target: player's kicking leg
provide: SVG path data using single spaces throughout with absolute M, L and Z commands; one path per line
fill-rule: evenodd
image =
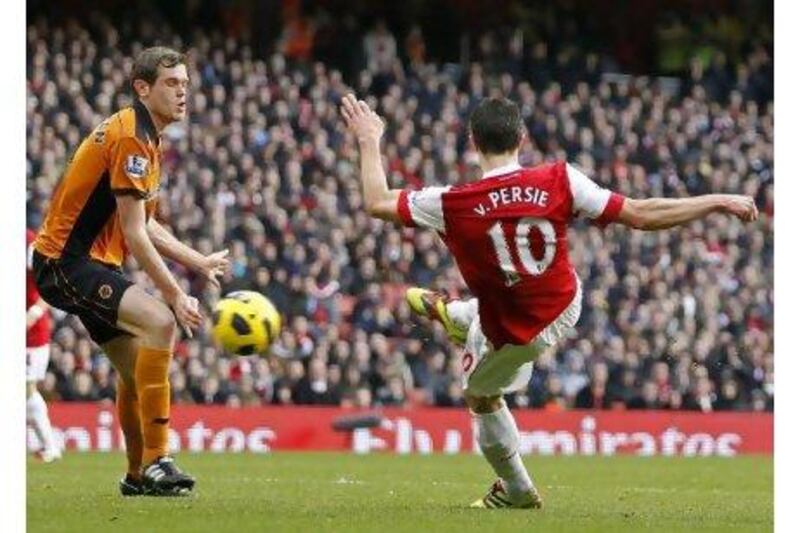
M 406 299 L 412 311 L 418 315 L 440 322 L 444 327 L 447 334 L 451 341 L 460 346 L 465 344 L 469 328 L 471 323 L 477 315 L 477 299 L 463 300 L 451 300 L 446 294 L 414 286 L 406 291 Z
M 44 379 L 49 359 L 49 344 L 41 347 L 27 349 L 27 382 L 26 387 L 27 399 L 26 403 L 27 421 L 33 429 L 42 446 L 39 456 L 44 462 L 48 463 L 61 458 L 61 449 L 55 442 L 49 418 L 47 404 L 37 388 L 37 383 Z
M 187 495 L 195 485 L 194 478 L 180 470 L 168 453 L 168 435 L 170 411 L 170 386 L 168 380 L 168 372 L 176 330 L 176 322 L 173 314 L 167 306 L 138 287 L 132 285 L 125 293 L 119 305 L 118 323 L 121 328 L 136 335 L 137 343 L 120 349 L 129 360 L 135 349 L 135 360 L 129 364 L 128 379 L 118 393 L 118 400 L 129 417 L 126 421 L 132 429 L 135 424 L 135 403 L 138 402 L 141 424 L 141 462 L 142 466 L 141 483 L 145 494 L 156 495 Z M 132 446 L 136 446 L 136 437 L 132 430 Z M 135 465 L 136 457 L 129 456 L 129 471 L 132 459 Z M 131 380 L 130 365 L 133 370 Z

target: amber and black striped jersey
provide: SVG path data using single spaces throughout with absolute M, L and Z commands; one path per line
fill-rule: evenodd
M 160 154 L 159 137 L 149 112 L 138 99 L 135 104 L 116 113 L 104 121 L 82 141 L 54 193 L 45 220 L 34 245 L 35 249 L 43 255 L 52 258 L 67 256 L 88 256 L 103 263 L 119 266 L 124 261 L 127 251 L 117 211 L 115 197 L 121 195 L 133 195 L 144 200 L 148 219 L 155 213 L 160 183 Z

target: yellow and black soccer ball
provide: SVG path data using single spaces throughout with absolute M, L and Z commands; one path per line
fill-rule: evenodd
M 214 308 L 213 317 L 213 335 L 216 341 L 229 353 L 239 355 L 249 355 L 263 353 L 279 334 L 281 327 L 281 315 L 268 298 L 257 292 L 251 291 L 237 291 L 228 294 L 220 300 Z

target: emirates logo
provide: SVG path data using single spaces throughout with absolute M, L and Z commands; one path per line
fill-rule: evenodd
M 112 295 L 113 294 L 113 290 L 110 285 L 106 284 L 99 286 L 98 293 L 100 297 L 101 298 L 105 300 L 109 299 Z

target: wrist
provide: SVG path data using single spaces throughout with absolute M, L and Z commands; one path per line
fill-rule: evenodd
M 204 274 L 208 268 L 207 261 L 208 257 L 198 252 L 196 252 L 196 256 L 194 259 L 191 269 L 200 274 Z
M 365 136 L 363 137 L 358 137 L 358 143 L 361 148 L 380 148 L 380 137 Z
M 167 290 L 162 289 L 162 294 L 165 300 L 171 305 L 175 304 L 174 303 L 183 292 L 181 288 L 177 284 L 173 282 L 174 283 L 165 289 Z
M 729 196 L 722 194 L 715 194 L 713 200 L 714 211 L 726 211 L 729 205 Z

